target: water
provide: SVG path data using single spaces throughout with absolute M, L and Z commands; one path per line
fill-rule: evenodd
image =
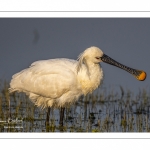
M 50 119 L 49 126 L 46 126 L 45 124 L 47 109 L 42 110 L 33 105 L 33 104 L 28 98 L 25 94 L 18 94 L 16 93 L 10 96 L 11 101 L 10 108 L 10 113 L 9 110 L 9 100 L 8 102 L 9 97 L 8 92 L 6 87 L 1 93 L 0 99 L 0 132 L 149 132 L 150 130 L 149 121 L 150 123 L 150 98 L 149 94 L 146 90 L 140 91 L 135 97 L 132 92 L 128 91 L 127 92 L 122 89 L 120 93 L 114 93 L 113 90 L 106 91 L 106 88 L 101 88 L 96 92 L 92 94 L 85 97 L 80 98 L 80 100 L 76 103 L 70 107 L 65 109 L 64 126 L 62 127 L 59 126 L 59 116 L 60 110 L 56 109 L 56 110 L 51 109 L 50 114 Z

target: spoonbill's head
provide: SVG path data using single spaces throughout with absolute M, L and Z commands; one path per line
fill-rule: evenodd
M 103 62 L 107 63 L 111 65 L 113 65 L 122 69 L 128 72 L 134 76 L 134 77 L 140 81 L 144 81 L 146 78 L 146 72 L 145 72 L 141 70 L 134 69 L 126 66 L 114 60 L 105 54 L 104 54 L 102 50 L 97 47 L 93 47 L 95 46 L 88 48 L 79 56 L 78 61 L 79 59 L 79 64 L 83 63 L 82 62 L 86 64 L 90 63 L 94 63 L 97 64 L 101 62 Z
M 97 47 L 93 47 L 95 46 L 88 48 L 82 53 L 82 55 L 83 59 L 87 62 L 94 63 L 96 64 L 102 62 L 102 60 L 101 59 L 104 54 L 101 49 L 100 49 Z

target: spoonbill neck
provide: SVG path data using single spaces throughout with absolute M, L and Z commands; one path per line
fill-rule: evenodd
M 78 76 L 77 76 L 79 84 L 80 84 L 81 88 L 82 91 L 85 96 L 87 93 L 91 93 L 100 85 L 103 78 L 103 72 L 101 67 L 100 64 L 89 63 L 85 65 L 83 63 L 82 69 L 78 72 Z

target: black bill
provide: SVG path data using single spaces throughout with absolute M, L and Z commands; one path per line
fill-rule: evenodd
M 109 64 L 120 68 L 130 73 L 136 78 L 141 81 L 144 81 L 146 78 L 146 72 L 142 71 L 143 70 L 138 70 L 131 68 L 119 63 L 120 62 L 118 62 L 114 60 L 108 56 L 104 54 L 101 58 L 102 61 Z

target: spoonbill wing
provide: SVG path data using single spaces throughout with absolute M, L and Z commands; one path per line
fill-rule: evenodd
M 42 96 L 44 97 L 53 98 L 58 98 L 62 95 L 67 92 L 76 84 L 77 84 L 75 72 L 75 68 L 77 61 L 75 61 L 67 59 L 53 59 L 49 60 L 46 60 L 34 62 L 30 67 L 14 75 L 11 81 L 10 86 L 10 91 L 20 91 L 27 92 L 29 91 Z

